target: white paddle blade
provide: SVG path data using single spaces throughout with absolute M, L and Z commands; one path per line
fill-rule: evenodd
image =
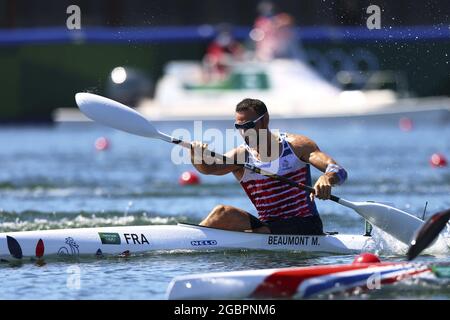
M 404 211 L 384 204 L 372 202 L 352 202 L 340 198 L 339 203 L 353 209 L 372 224 L 404 243 L 409 245 L 418 229 L 422 226 L 424 222 L 418 218 Z
M 97 95 L 89 93 L 76 93 L 75 98 L 76 102 L 80 110 L 89 118 L 97 122 L 116 129 L 140 136 L 167 140 L 167 136 L 162 134 L 154 128 L 152 124 L 136 111 L 116 101 Z

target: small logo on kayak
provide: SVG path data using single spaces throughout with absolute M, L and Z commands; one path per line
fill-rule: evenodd
M 39 239 L 35 249 L 35 254 L 37 258 L 39 258 L 43 257 L 45 250 L 45 248 L 44 243 L 42 239 Z
M 68 245 L 61 247 L 58 251 L 58 255 L 62 256 L 67 255 L 76 256 L 74 255 L 79 255 L 79 246 L 72 237 L 69 237 L 65 239 L 65 243 Z
M 217 241 L 215 240 L 199 240 L 195 241 L 191 241 L 191 245 L 194 246 L 213 246 L 217 245 Z
M 7 243 L 9 251 L 12 256 L 17 259 L 21 259 L 23 257 L 22 250 L 20 245 L 16 239 L 10 236 L 6 236 L 7 240 Z
M 100 232 L 98 233 L 101 240 L 102 244 L 116 245 L 120 245 L 121 244 L 121 240 L 119 234 L 117 233 L 106 233 Z

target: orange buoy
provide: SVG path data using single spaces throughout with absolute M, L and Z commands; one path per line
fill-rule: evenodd
M 439 167 L 443 167 L 447 166 L 447 162 L 448 163 L 446 158 L 443 154 L 439 153 L 435 153 L 431 156 L 430 161 L 430 165 L 435 168 Z
M 359 255 L 354 259 L 353 264 L 364 263 L 380 263 L 381 261 L 377 255 L 370 253 L 363 253 Z
M 98 151 L 103 151 L 107 150 L 110 146 L 109 140 L 107 138 L 103 137 L 99 137 L 95 142 L 95 149 Z
M 407 132 L 407 131 L 411 131 L 413 128 L 413 122 L 410 118 L 404 117 L 402 117 L 399 121 L 399 126 L 401 130 Z
M 179 179 L 179 184 L 182 185 L 195 185 L 200 183 L 200 179 L 196 172 L 190 171 L 186 171 L 184 172 L 183 172 Z

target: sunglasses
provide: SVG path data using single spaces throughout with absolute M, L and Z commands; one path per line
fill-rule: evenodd
M 236 129 L 241 130 L 239 129 L 243 129 L 245 130 L 255 128 L 257 122 L 262 119 L 265 115 L 265 112 L 264 114 L 257 118 L 257 119 L 250 121 L 246 122 L 242 124 L 235 123 L 234 125 Z

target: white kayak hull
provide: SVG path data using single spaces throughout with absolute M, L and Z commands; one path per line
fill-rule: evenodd
M 315 253 L 346 254 L 359 253 L 372 243 L 372 237 L 360 235 L 327 235 L 321 236 L 260 234 L 230 231 L 187 224 L 180 224 L 176 225 L 129 226 L 32 231 L 0 233 L 0 258 L 5 259 L 39 258 L 56 255 L 71 256 L 119 255 L 138 254 L 155 251 L 191 250 L 195 251 L 204 250 L 230 250 L 237 249 L 260 250 L 283 250 Z
M 432 275 L 430 267 L 422 264 L 404 263 L 369 263 L 365 264 L 328 265 L 292 268 L 252 270 L 210 273 L 175 277 L 168 286 L 166 296 L 168 300 L 223 299 L 247 299 L 251 298 L 262 299 L 292 299 L 290 298 L 301 299 L 313 297 L 319 294 L 325 294 L 337 292 L 344 292 L 358 287 L 370 289 L 379 288 L 383 285 L 392 283 L 417 276 L 428 276 Z

